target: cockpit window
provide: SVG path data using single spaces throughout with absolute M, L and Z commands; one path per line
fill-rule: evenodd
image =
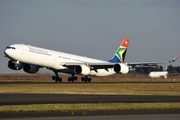
M 7 47 L 7 49 L 15 49 L 15 47 Z

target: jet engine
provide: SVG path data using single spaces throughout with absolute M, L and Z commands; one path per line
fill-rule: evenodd
M 28 73 L 37 73 L 39 71 L 39 67 L 34 65 L 25 64 L 23 68 L 24 71 Z
M 76 67 L 75 65 L 74 71 L 76 74 L 87 75 L 90 73 L 90 68 L 88 66 L 84 65 L 77 65 Z
M 18 61 L 13 60 L 9 60 L 8 65 L 9 68 L 15 70 L 21 70 L 23 68 L 23 64 Z
M 114 71 L 117 73 L 127 74 L 129 72 L 129 68 L 126 64 L 122 63 L 118 63 L 120 64 L 115 64 L 114 67 Z

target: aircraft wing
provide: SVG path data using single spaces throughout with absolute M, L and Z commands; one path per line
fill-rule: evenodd
M 64 66 L 67 67 L 74 67 L 78 65 L 88 65 L 86 66 L 90 67 L 91 70 L 96 69 L 104 69 L 113 68 L 113 67 L 116 63 L 105 62 L 97 63 L 93 63 L 95 62 L 90 63 L 86 62 L 88 63 L 82 63 L 84 62 L 80 63 L 79 62 L 77 63 L 65 63 Z
M 82 62 L 68 62 L 63 65 L 66 67 L 74 67 L 78 65 L 86 65 L 92 70 L 100 69 L 104 69 L 113 68 L 116 63 L 107 62 L 103 61 L 104 62 L 93 63 L 95 62 L 90 63 L 92 62 L 86 62 L 88 63 Z M 125 64 L 130 68 L 146 67 L 153 67 L 148 65 L 159 64 L 166 63 L 174 62 L 179 58 L 177 57 L 174 59 L 169 61 L 165 61 L 151 62 L 141 62 L 127 63 L 123 63 Z M 147 65 L 148 66 L 141 66 L 143 65 Z
M 88 63 L 82 62 L 68 62 L 63 65 L 66 67 L 74 67 L 78 65 L 86 65 L 92 70 L 101 69 L 105 69 L 107 70 L 109 68 L 113 68 L 116 63 L 107 62 L 103 61 L 104 62 L 93 63 L 95 62 L 90 63 L 92 62 L 86 62 Z M 125 63 L 129 68 L 133 68 L 144 67 L 151 67 L 153 66 L 149 66 L 151 63 L 151 65 L 156 64 L 167 63 L 176 61 L 178 58 L 177 56 L 175 59 L 168 61 L 151 62 L 141 62 L 129 63 Z M 140 66 L 142 65 L 146 65 L 148 66 Z
M 169 61 L 165 61 L 151 62 L 140 62 L 128 63 L 126 64 L 132 68 L 135 68 L 140 67 L 138 66 L 145 67 L 151 67 L 149 66 L 141 66 L 142 65 L 152 65 L 156 64 L 169 63 L 174 62 L 179 58 L 177 57 L 174 59 Z

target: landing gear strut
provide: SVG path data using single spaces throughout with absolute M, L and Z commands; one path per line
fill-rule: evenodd
M 81 81 L 87 82 L 91 82 L 91 78 L 89 78 L 86 76 L 84 77 L 83 78 L 82 76 Z
M 69 83 L 70 82 L 72 81 L 73 83 L 75 79 L 77 82 L 77 78 L 78 79 L 76 75 L 75 77 L 73 73 L 71 78 L 70 76 L 68 79 Z
M 52 76 L 52 80 L 55 80 L 55 82 L 59 82 L 57 81 L 62 82 L 62 78 L 59 78 L 58 72 L 54 72 L 56 76 Z

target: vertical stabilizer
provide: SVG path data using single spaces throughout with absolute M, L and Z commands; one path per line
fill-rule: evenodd
M 114 63 L 123 63 L 125 59 L 126 52 L 128 47 L 129 41 L 129 39 L 124 39 L 124 41 L 123 41 L 118 49 L 113 57 L 109 62 Z
M 168 64 L 166 64 L 165 72 L 166 70 L 167 72 L 168 66 Z

